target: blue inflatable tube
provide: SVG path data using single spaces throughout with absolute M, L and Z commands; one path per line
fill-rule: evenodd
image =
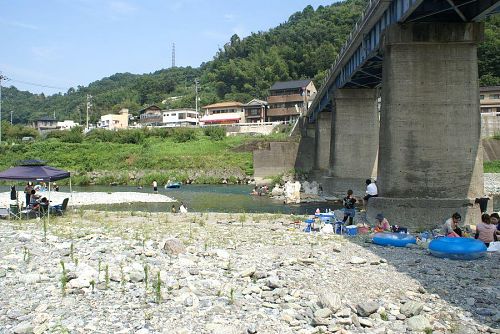
M 447 258 L 459 260 L 471 260 L 479 258 L 486 254 L 487 248 L 483 242 L 470 238 L 446 237 L 442 237 L 431 241 L 429 245 L 429 249 L 432 255 L 442 258 L 446 257 Z
M 408 244 L 416 244 L 416 238 L 408 234 L 402 233 L 376 233 L 373 238 L 372 242 L 379 245 L 388 246 L 404 247 Z

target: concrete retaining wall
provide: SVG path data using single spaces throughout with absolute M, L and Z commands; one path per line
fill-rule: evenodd
M 268 149 L 255 150 L 253 153 L 254 175 L 256 177 L 264 177 L 275 176 L 289 171 L 293 169 L 297 169 L 305 171 L 309 171 L 313 168 L 314 160 L 314 138 L 304 137 L 298 142 L 270 142 Z
M 482 113 L 481 116 L 481 138 L 486 138 L 494 136 L 496 134 L 500 134 L 500 113 Z

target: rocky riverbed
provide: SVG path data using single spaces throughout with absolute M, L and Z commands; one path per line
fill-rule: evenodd
M 485 194 L 500 194 L 500 173 L 484 173 L 484 182 Z
M 462 262 L 436 258 L 429 255 L 423 244 L 412 248 L 384 248 L 367 243 L 367 238 L 303 233 L 291 223 L 304 217 L 257 214 L 151 214 L 80 211 L 51 221 L 49 227 L 42 221 L 0 221 L 0 333 L 260 333 L 499 333 L 500 310 L 499 254 L 490 254 L 481 260 Z

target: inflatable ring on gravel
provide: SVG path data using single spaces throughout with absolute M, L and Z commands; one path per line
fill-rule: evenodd
M 388 246 L 404 247 L 408 244 L 416 244 L 416 238 L 408 234 L 402 233 L 376 233 L 373 238 L 372 242 L 379 245 Z
M 431 241 L 429 245 L 429 249 L 432 255 L 442 258 L 444 257 L 459 260 L 471 260 L 479 258 L 486 254 L 487 248 L 483 242 L 470 238 L 446 237 L 442 237 Z

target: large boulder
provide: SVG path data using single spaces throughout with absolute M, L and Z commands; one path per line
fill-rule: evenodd
M 165 243 L 163 247 L 164 252 L 168 254 L 170 256 L 176 256 L 180 254 L 182 254 L 186 252 L 186 248 L 183 243 L 179 240 L 175 238 L 173 238 L 165 241 Z
M 285 202 L 286 204 L 293 203 L 300 203 L 300 193 L 301 185 L 299 181 L 294 181 L 296 182 L 286 182 L 285 187 Z
M 337 312 L 341 307 L 341 300 L 340 295 L 334 292 L 332 292 L 330 288 L 322 288 L 318 293 L 319 301 L 320 305 L 324 308 L 328 308 L 329 309 L 333 312 Z

